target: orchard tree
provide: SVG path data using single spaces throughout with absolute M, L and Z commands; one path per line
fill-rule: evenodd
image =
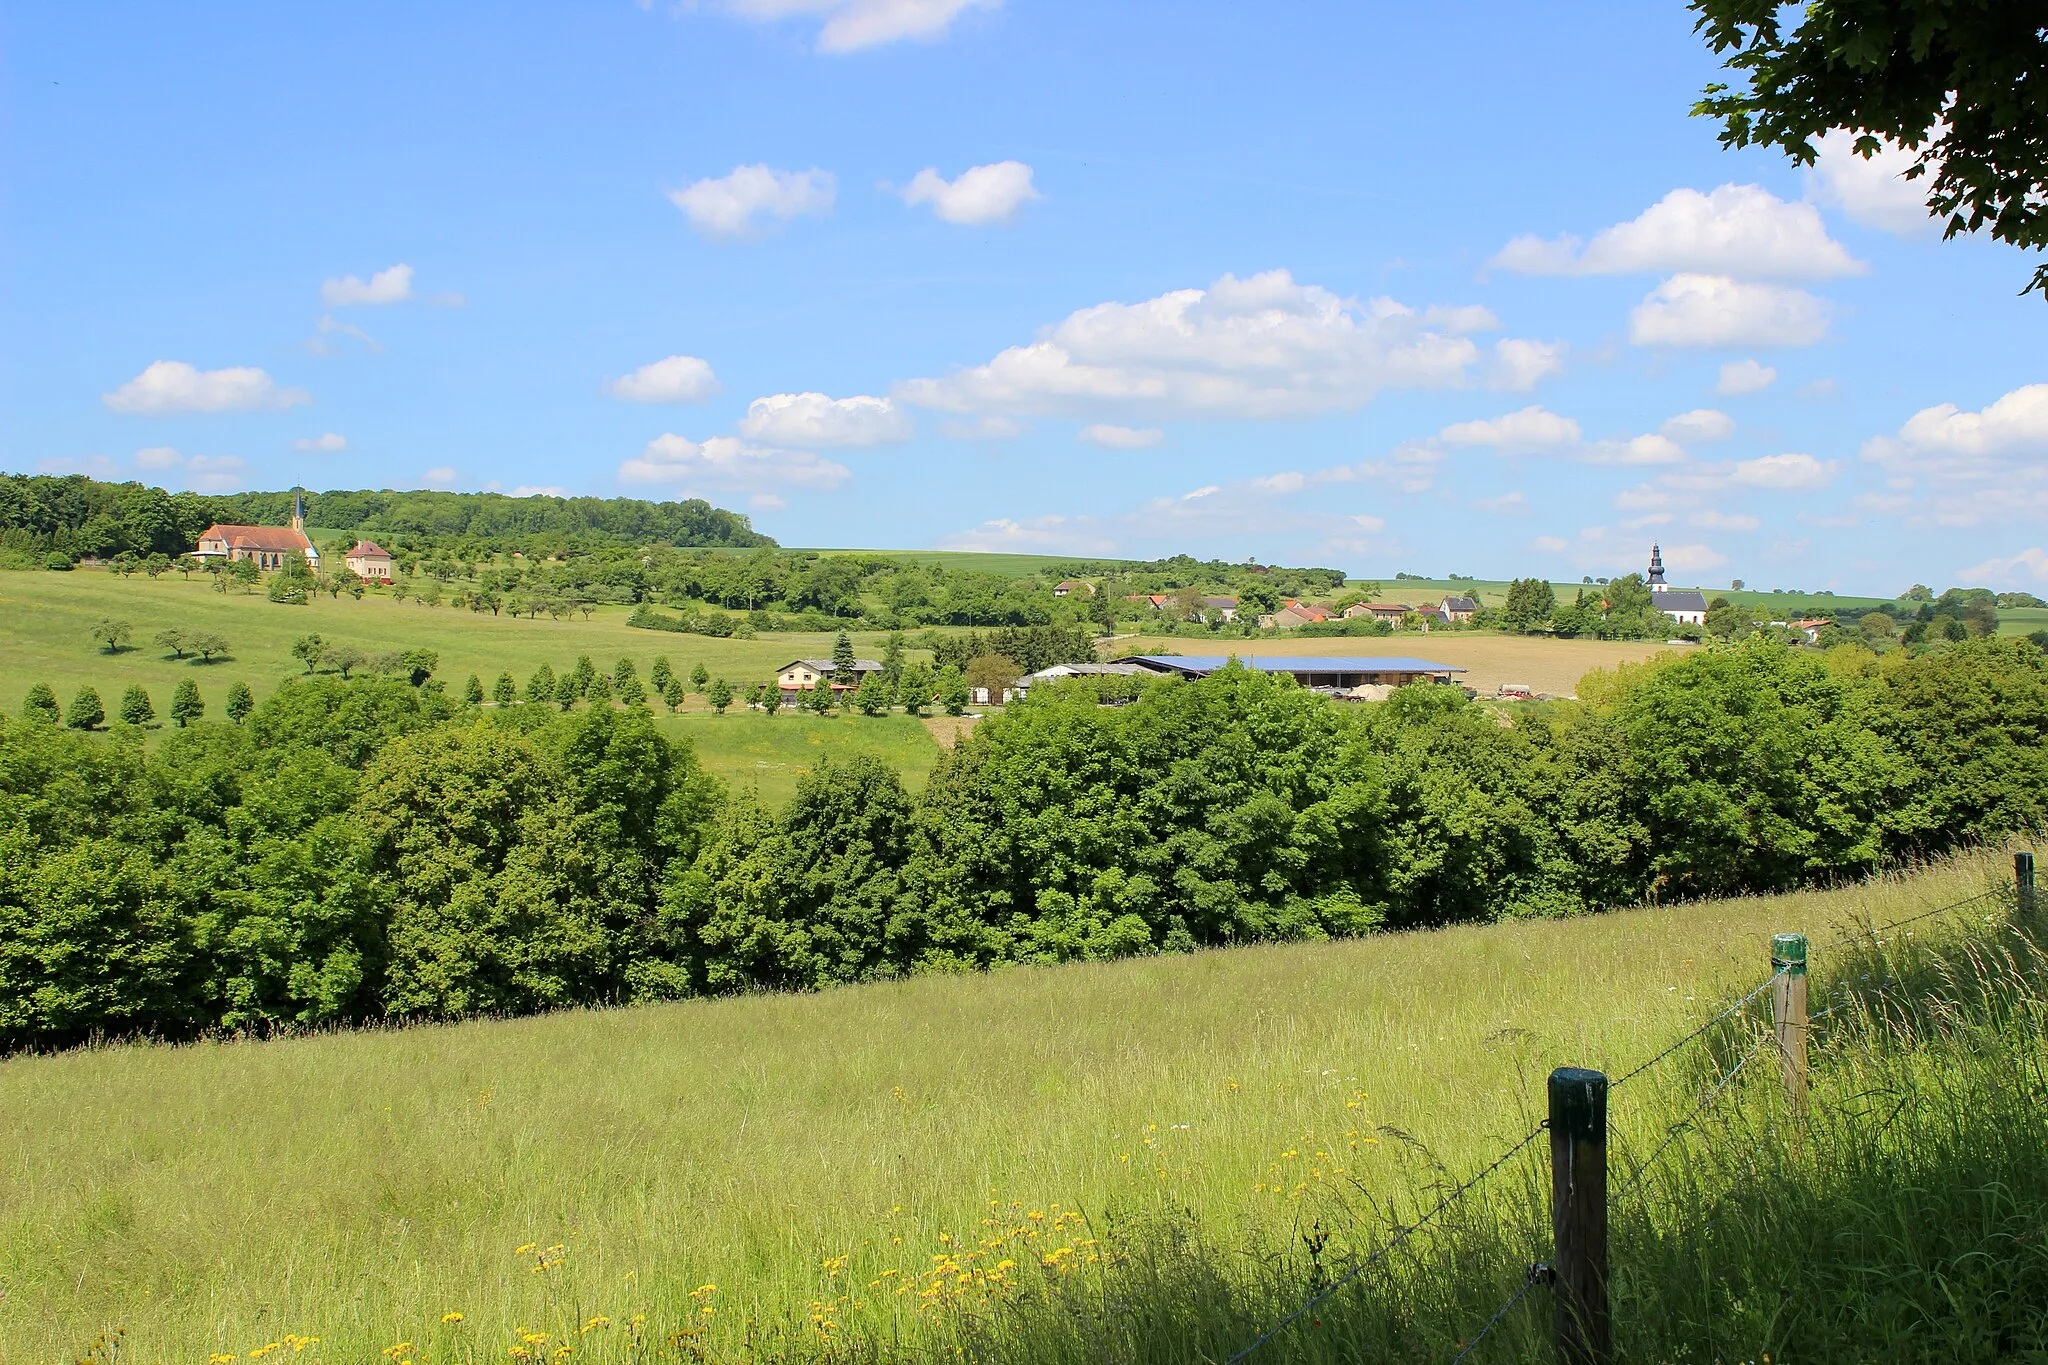
M 1817 161 L 1816 139 L 1837 129 L 1853 135 L 1852 152 L 1864 158 L 1898 156 L 1886 144 L 1904 149 L 1910 160 L 1901 175 L 1924 188 L 1929 215 L 1946 221 L 1946 238 L 1988 229 L 1992 238 L 2032 250 L 2048 249 L 2048 99 L 2043 99 L 2045 18 L 2038 0 L 1823 0 L 1794 7 L 1767 0 L 1691 0 L 1698 30 L 1740 84 L 1709 84 L 1693 112 L 1720 121 L 1724 147 L 1773 146 L 1808 167 Z M 2040 265 L 2023 292 L 2048 293 L 2048 265 Z
M 515 704 L 518 698 L 517 686 L 509 672 L 501 672 L 494 683 L 492 691 L 492 700 L 496 706 L 505 707 Z
M 311 674 L 322 659 L 326 646 L 321 636 L 317 634 L 308 634 L 297 639 L 291 647 L 291 654 L 304 665 L 306 673 Z
M 710 681 L 710 675 L 705 664 L 700 659 L 692 668 L 689 675 L 689 679 L 692 690 L 704 695 L 706 688 Z
M 338 672 L 345 681 L 354 671 L 363 667 L 368 662 L 364 651 L 352 645 L 337 644 L 325 647 L 322 657 L 328 666 Z
M 721 677 L 709 682 L 705 697 L 715 713 L 722 715 L 733 700 L 733 692 L 729 683 Z
M 686 699 L 686 693 L 683 681 L 671 672 L 666 679 L 661 690 L 661 698 L 671 711 L 679 711 Z
M 464 685 L 463 692 L 463 700 L 466 705 L 473 706 L 481 706 L 485 699 L 485 693 L 480 678 L 475 674 L 470 674 Z
M 104 722 L 105 716 L 103 704 L 95 689 L 88 686 L 78 690 L 64 716 L 64 724 L 70 728 L 87 731 L 94 730 Z
M 186 633 L 178 628 L 172 627 L 157 631 L 153 637 L 153 642 L 159 647 L 173 654 L 175 658 L 183 660 L 187 649 Z
M 948 715 L 958 716 L 964 713 L 972 697 L 965 679 L 957 669 L 949 666 L 940 673 L 937 683 L 937 696 Z
M 650 686 L 655 693 L 666 696 L 669 683 L 674 676 L 674 672 L 666 655 L 658 655 L 651 666 L 648 680 Z
M 550 702 L 555 699 L 557 684 L 555 676 L 550 665 L 543 663 L 529 678 L 524 695 L 527 702 L 536 704 Z
M 200 655 L 202 663 L 210 663 L 214 656 L 227 654 L 229 650 L 229 643 L 225 637 L 217 632 L 201 631 L 189 634 L 186 639 L 187 648 Z
M 197 685 L 189 678 L 180 681 L 175 689 L 169 712 L 172 721 L 181 729 L 203 716 L 205 707 Z
M 880 673 L 871 671 L 864 676 L 858 688 L 853 694 L 853 702 L 866 716 L 877 716 L 889 710 L 891 702 L 888 685 Z
M 922 716 L 933 699 L 934 683 L 930 665 L 921 660 L 916 660 L 905 665 L 898 691 L 898 700 L 914 715 Z
M 776 681 L 772 680 L 763 686 L 760 696 L 762 709 L 772 718 L 782 704 L 781 689 Z
M 229 685 L 224 704 L 224 711 L 232 723 L 240 726 L 255 707 L 254 699 L 246 683 L 237 681 Z
M 91 638 L 102 645 L 105 652 L 111 654 L 117 653 L 128 644 L 132 634 L 132 629 L 128 622 L 101 617 L 89 630 Z

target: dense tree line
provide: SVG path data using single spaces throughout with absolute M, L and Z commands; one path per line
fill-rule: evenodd
M 915 798 L 877 761 L 821 762 L 782 811 L 729 795 L 638 706 L 525 704 L 474 707 L 400 678 L 309 676 L 286 683 L 238 723 L 196 719 L 145 746 L 134 732 L 87 736 L 36 714 L 0 720 L 0 1036 L 17 1045 L 134 1029 L 170 1034 L 378 1018 L 436 1018 L 889 976 L 1501 918 L 1574 914 L 1643 900 L 1769 891 L 1865 872 L 1981 836 L 2040 827 L 2048 810 L 2048 665 L 2023 641 L 1974 640 L 1929 653 L 1796 650 L 1761 638 L 1596 679 L 1585 701 L 1523 709 L 1510 725 L 1454 688 L 1409 687 L 1383 703 L 1342 708 L 1281 678 L 1234 669 L 1196 683 L 1163 678 L 1127 706 L 1101 707 L 1088 679 L 1043 689 L 964 739 Z
M 679 502 L 421 491 L 337 490 L 307 495 L 308 524 L 363 536 L 411 537 L 432 544 L 465 541 L 507 549 L 532 546 L 551 551 L 581 545 L 773 546 L 773 540 L 753 530 L 747 517 L 694 499 Z M 0 547 L 20 556 L 50 553 L 65 557 L 176 556 L 194 549 L 199 533 L 212 523 L 285 525 L 292 513 L 292 492 L 249 492 L 226 495 L 175 494 L 134 482 L 110 483 L 79 475 L 0 475 Z

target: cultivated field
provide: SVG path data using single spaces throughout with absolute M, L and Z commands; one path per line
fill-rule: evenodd
M 305 633 L 360 647 L 367 653 L 427 647 L 440 653 L 440 677 L 453 689 L 474 672 L 488 688 L 501 670 L 521 684 L 543 662 L 560 672 L 585 653 L 603 670 L 622 657 L 632 659 L 643 681 L 655 656 L 664 654 L 684 676 L 697 662 L 740 687 L 763 682 L 792 657 L 830 656 L 835 637 L 828 634 L 777 633 L 749 641 L 627 628 L 625 607 L 598 607 L 588 620 L 515 619 L 370 595 L 361 601 L 320 597 L 304 608 L 271 604 L 260 594 L 219 594 L 198 574 L 188 583 L 170 574 L 157 581 L 84 570 L 71 573 L 0 573 L 0 709 L 14 714 L 31 684 L 46 681 L 64 703 L 80 685 L 97 688 L 110 713 L 123 689 L 138 682 L 149 690 L 161 719 L 179 680 L 193 678 L 215 717 L 232 681 L 246 681 L 260 699 L 282 679 L 304 673 L 290 646 Z M 892 761 L 916 787 L 938 757 L 938 745 L 914 719 L 853 717 L 821 721 L 785 713 L 771 718 L 739 707 L 717 718 L 694 693 L 672 728 L 695 741 L 706 769 L 739 785 L 756 784 L 771 803 L 787 797 L 799 769 L 820 753 L 867 750 Z M 219 632 L 232 644 L 231 657 L 210 663 L 175 659 L 149 640 L 166 625 Z M 103 616 L 131 623 L 135 644 L 111 656 L 95 645 L 87 632 Z M 865 656 L 879 653 L 884 636 L 857 632 L 852 639 Z
M 1164 637 L 1137 635 L 1116 640 L 1115 653 L 1132 654 L 1166 650 L 1184 655 L 1295 656 L 1411 657 L 1467 668 L 1458 680 L 1489 696 L 1504 682 L 1520 683 L 1555 696 L 1573 695 L 1581 677 L 1592 670 L 1698 648 L 1692 645 L 1669 645 L 1661 641 L 1621 642 L 1558 639 L 1452 631 L 1431 633 L 1405 632 L 1380 637 L 1308 637 L 1284 636 L 1247 641 L 1228 637 Z
M 773 996 L 275 1041 L 109 1048 L 0 1062 L 0 1209 L 0 1362 L 70 1360 L 101 1330 L 126 1329 L 122 1360 L 201 1362 L 311 1335 L 306 1358 L 336 1365 L 384 1359 L 506 1361 L 508 1349 L 574 1343 L 575 1359 L 636 1359 L 620 1343 L 675 1334 L 722 1355 L 752 1341 L 821 1357 L 852 1330 L 911 1347 L 940 1329 L 930 1305 L 984 1306 L 1006 1276 L 1094 1275 L 1097 1256 L 1137 1255 L 1141 1229 L 1179 1219 L 1225 1248 L 1300 1248 L 1320 1237 L 1331 1263 L 1428 1204 L 1427 1184 L 1467 1174 L 1532 1125 L 1552 1065 L 1632 1066 L 1767 974 L 1768 934 L 1895 918 L 1979 892 L 2008 865 L 1999 854 L 1872 887 L 1544 922 L 870 985 L 811 996 Z M 1701 1074 L 1683 1065 L 1639 1085 L 1616 1110 L 1618 1161 L 1648 1153 Z M 1319 1337 L 1297 1333 L 1261 1359 L 1309 1359 Z M 1248 1256 L 1218 1272 L 1259 1278 Z

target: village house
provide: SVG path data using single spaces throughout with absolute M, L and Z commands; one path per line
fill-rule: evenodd
M 344 563 L 349 572 L 363 579 L 390 583 L 393 575 L 393 560 L 391 554 L 373 542 L 360 540 L 345 554 Z
M 1399 603 L 1358 603 L 1346 608 L 1343 614 L 1345 619 L 1358 619 L 1369 618 L 1385 621 L 1396 626 L 1407 616 L 1416 610 L 1412 605 Z
M 1444 598 L 1437 613 L 1444 622 L 1460 624 L 1469 623 L 1479 609 L 1479 604 L 1474 597 L 1453 595 Z
M 1204 596 L 1202 602 L 1205 612 L 1212 610 L 1219 612 L 1223 621 L 1230 622 L 1235 620 L 1240 602 L 1240 598 L 1233 596 Z
M 189 553 L 203 563 L 251 561 L 260 569 L 271 570 L 284 568 L 294 555 L 301 557 L 308 567 L 318 570 L 320 554 L 305 533 L 303 495 L 295 494 L 290 526 L 286 528 L 224 524 L 213 524 L 200 534 L 196 550 Z
M 1068 579 L 1055 584 L 1053 595 L 1057 598 L 1063 598 L 1075 594 L 1090 596 L 1094 594 L 1094 586 L 1083 580 Z
M 1261 615 L 1256 622 L 1260 629 L 1280 629 L 1297 628 L 1306 624 L 1327 622 L 1330 618 L 1330 613 L 1324 609 L 1311 606 L 1289 599 L 1275 612 Z
M 869 674 L 882 672 L 882 666 L 878 661 L 859 659 L 853 661 L 856 684 L 846 684 L 831 681 L 836 671 L 833 660 L 828 659 L 796 659 L 777 669 L 776 680 L 779 690 L 790 692 L 811 690 L 823 682 L 836 691 L 847 691 Z
M 1647 575 L 1647 583 L 1658 609 L 1678 624 L 1704 625 L 1707 609 L 1705 598 L 1699 590 L 1674 590 L 1666 584 L 1660 546 L 1654 544 Z

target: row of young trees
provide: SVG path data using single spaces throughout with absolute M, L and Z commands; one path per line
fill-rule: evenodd
M 1930 654 L 1795 650 L 1761 639 L 1589 680 L 1582 701 L 1521 710 L 1511 727 L 1454 688 L 1408 687 L 1384 703 L 1340 708 L 1280 677 L 1240 670 L 1147 683 L 1132 705 L 1100 707 L 1085 678 L 1043 689 L 964 739 L 915 797 L 878 761 L 820 762 L 781 811 L 726 793 L 643 709 L 528 703 L 479 708 L 397 678 L 306 676 L 285 683 L 238 725 L 201 720 L 146 745 L 111 743 L 28 716 L 0 719 L 0 1036 L 19 1046 L 137 1029 L 169 1034 L 385 1018 L 437 1018 L 947 971 L 1507 917 L 1574 914 L 1644 900 L 1768 891 L 1853 875 L 2006 831 L 2039 829 L 2048 810 L 2048 666 L 2024 642 L 1973 640 Z

